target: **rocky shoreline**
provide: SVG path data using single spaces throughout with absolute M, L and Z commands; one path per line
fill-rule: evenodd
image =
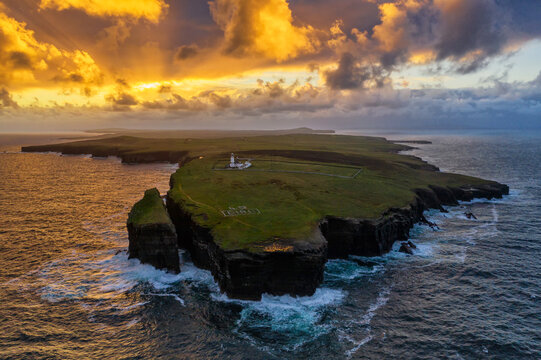
M 314 230 L 310 239 L 274 239 L 272 246 L 265 247 L 256 252 L 243 250 L 227 251 L 216 244 L 210 230 L 198 225 L 192 218 L 189 212 L 184 210 L 182 204 L 176 203 L 171 197 L 167 197 L 167 211 L 175 227 L 178 238 L 178 247 L 188 250 L 195 265 L 201 268 L 210 270 L 222 291 L 232 298 L 254 300 L 259 300 L 262 294 L 302 296 L 312 295 L 323 280 L 324 267 L 327 260 L 335 258 L 346 258 L 350 255 L 367 256 L 379 256 L 390 251 L 395 241 L 408 239 L 410 229 L 418 222 L 426 221 L 422 213 L 430 208 L 443 210 L 443 206 L 458 205 L 458 201 L 467 201 L 477 198 L 499 198 L 509 193 L 509 187 L 495 182 L 483 185 L 452 188 L 434 187 L 417 189 L 414 201 L 406 207 L 389 209 L 378 219 L 372 220 L 349 218 L 327 217 L 321 220 L 318 227 Z M 130 232 L 130 245 L 133 236 Z

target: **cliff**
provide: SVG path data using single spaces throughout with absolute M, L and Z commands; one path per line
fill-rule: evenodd
M 432 186 L 414 191 L 416 195 L 414 201 L 404 208 L 392 208 L 385 212 L 382 217 L 375 220 L 348 218 L 326 217 L 320 224 L 321 231 L 328 243 L 328 258 L 345 258 L 349 255 L 370 256 L 379 256 L 391 250 L 393 243 L 397 240 L 408 240 L 409 231 L 415 224 L 425 220 L 423 212 L 430 209 L 438 209 L 443 210 L 443 205 L 450 206 L 458 205 L 458 201 L 469 201 L 475 198 L 484 198 L 488 199 L 499 198 L 509 193 L 509 186 L 496 183 L 488 183 L 483 185 L 466 185 L 459 187 L 448 187 Z
M 278 295 L 288 294 L 298 296 L 312 295 L 323 280 L 324 266 L 328 258 L 345 258 L 349 255 L 370 256 L 378 256 L 390 251 L 395 240 L 406 240 L 413 225 L 424 220 L 423 212 L 431 208 L 442 209 L 442 205 L 457 205 L 460 200 L 466 201 L 480 197 L 489 199 L 500 198 L 509 192 L 508 186 L 492 182 L 482 185 L 467 185 L 455 188 L 434 186 L 417 190 L 413 202 L 406 207 L 389 209 L 380 218 L 373 220 L 327 216 L 321 220 L 309 239 L 277 239 L 257 251 L 238 250 L 228 251 L 218 245 L 213 237 L 211 229 L 198 225 L 183 203 L 168 195 L 167 200 L 167 207 L 177 231 L 180 246 L 190 251 L 195 266 L 210 270 L 222 291 L 232 298 L 258 300 L 263 293 Z M 172 188 L 176 184 L 172 176 Z
M 134 205 L 129 214 L 127 225 L 129 237 L 129 258 L 138 258 L 141 262 L 150 264 L 160 269 L 165 269 L 177 273 L 180 271 L 178 249 L 177 234 L 161 198 L 158 190 L 155 188 L 146 191 L 142 200 L 141 200 Z
M 307 296 L 312 295 L 317 287 L 323 280 L 324 265 L 327 259 L 327 244 L 318 227 L 309 239 L 275 239 L 257 252 L 244 250 L 226 250 L 218 245 L 214 240 L 211 229 L 200 226 L 192 219 L 192 215 L 184 209 L 182 203 L 176 202 L 168 195 L 167 200 L 167 207 L 177 231 L 180 246 L 188 250 L 195 265 L 201 268 L 210 270 L 222 291 L 232 298 L 255 300 L 259 300 L 263 293 L 278 295 L 289 294 L 299 296 Z

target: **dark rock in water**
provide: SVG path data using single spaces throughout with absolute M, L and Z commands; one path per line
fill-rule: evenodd
M 438 230 L 439 228 L 439 227 L 436 223 L 429 221 L 423 214 L 420 219 L 420 222 L 425 224 L 427 225 L 434 230 Z
M 403 242 L 400 247 L 399 250 L 399 252 L 402 252 L 411 255 L 413 255 L 413 249 L 407 244 L 409 243 Z
M 408 239 L 407 243 L 410 248 L 414 249 L 418 248 L 417 247 L 414 243 L 409 240 Z
M 465 212 L 466 217 L 469 219 L 473 219 L 477 220 L 477 217 L 470 211 L 466 211 L 468 212 Z
M 170 219 L 159 193 L 157 189 L 152 189 L 146 191 L 143 199 L 134 205 L 130 213 L 127 226 L 129 237 L 129 258 L 138 258 L 141 262 L 150 264 L 160 269 L 166 269 L 176 273 L 180 272 L 177 235 L 173 224 Z

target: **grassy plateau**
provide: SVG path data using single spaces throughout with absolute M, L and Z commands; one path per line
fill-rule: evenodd
M 132 162 L 152 160 L 178 161 L 184 164 L 172 175 L 173 185 L 169 193 L 170 197 L 192 215 L 194 221 L 202 226 L 210 228 L 216 242 L 225 249 L 242 249 L 257 252 L 272 244 L 275 239 L 300 239 L 307 241 L 320 220 L 327 216 L 370 219 L 380 218 L 388 208 L 408 206 L 416 196 L 414 190 L 432 185 L 445 186 L 458 186 L 484 184 L 491 181 L 460 175 L 440 172 L 432 166 L 415 157 L 397 153 L 410 147 L 375 137 L 348 136 L 319 134 L 290 134 L 284 135 L 223 138 L 219 139 L 191 138 L 171 139 L 124 136 L 34 147 L 28 151 L 57 151 L 67 153 L 88 153 L 102 156 L 115 155 Z M 159 197 L 151 201 L 146 197 L 136 206 L 138 213 L 133 215 L 133 221 L 153 221 L 158 214 L 154 209 Z M 240 158 L 249 158 L 254 166 L 245 170 L 225 170 L 231 151 Z
M 171 223 L 170 219 L 165 208 L 164 204 L 159 192 L 156 188 L 153 188 L 145 191 L 144 197 L 133 206 L 129 214 L 128 222 L 137 225 Z

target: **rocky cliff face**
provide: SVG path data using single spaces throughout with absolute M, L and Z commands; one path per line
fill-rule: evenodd
M 269 247 L 258 252 L 240 251 L 226 251 L 216 244 L 209 230 L 196 224 L 188 213 L 183 210 L 181 205 L 176 203 L 168 196 L 167 207 L 178 233 L 179 245 L 189 251 L 195 266 L 210 270 L 221 289 L 231 298 L 254 300 L 259 300 L 263 293 L 278 295 L 288 294 L 302 296 L 312 295 L 323 280 L 324 265 L 327 259 L 327 247 L 326 242 L 318 227 L 314 231 L 311 238 L 304 241 L 297 239 L 293 240 L 283 239 L 275 242 Z
M 423 211 L 430 209 L 438 209 L 443 210 L 443 205 L 451 206 L 458 205 L 458 201 L 469 201 L 475 198 L 500 198 L 510 192 L 508 186 L 496 183 L 489 183 L 484 185 L 443 188 L 438 186 L 431 186 L 425 189 L 416 189 L 416 199 L 405 208 L 389 209 L 381 218 L 374 220 L 328 217 L 323 220 L 320 225 L 322 233 L 328 243 L 328 258 L 345 258 L 349 255 L 370 256 L 378 256 L 390 251 L 395 240 L 406 240 L 413 225 L 424 220 Z
M 196 224 L 188 213 L 183 210 L 181 205 L 168 198 L 167 203 L 168 210 L 179 236 L 179 246 L 188 249 L 196 266 L 210 270 L 221 288 L 229 297 L 243 299 L 260 299 L 263 293 L 278 295 L 289 294 L 299 296 L 312 295 L 323 280 L 324 265 L 328 258 L 345 258 L 349 255 L 372 256 L 382 255 L 390 250 L 396 240 L 406 240 L 414 224 L 424 220 L 423 211 L 431 208 L 442 209 L 442 205 L 457 205 L 459 200 L 467 201 L 476 198 L 499 198 L 510 191 L 506 185 L 491 183 L 485 185 L 454 188 L 432 187 L 415 191 L 417 195 L 411 204 L 404 208 L 390 209 L 377 220 L 329 217 L 322 220 L 309 241 L 280 241 L 274 250 L 255 253 L 244 251 L 225 251 L 216 244 L 209 230 Z
M 137 258 L 143 263 L 148 263 L 159 269 L 165 269 L 176 273 L 180 272 L 178 248 L 176 231 L 172 224 L 154 224 L 136 225 L 128 223 L 129 245 L 129 258 Z
M 146 191 L 144 197 L 132 207 L 128 219 L 127 226 L 129 238 L 129 258 L 138 258 L 141 262 L 150 264 L 160 269 L 166 269 L 176 273 L 180 272 L 178 248 L 177 234 L 161 198 L 158 190 L 154 188 Z
M 153 163 L 158 162 L 179 163 L 183 163 L 192 159 L 188 155 L 189 151 L 157 151 L 135 152 L 131 152 L 120 149 L 112 148 L 102 148 L 90 145 L 86 146 L 71 147 L 69 144 L 55 144 L 51 145 L 25 146 L 21 148 L 21 152 L 45 152 L 50 151 L 59 152 L 65 155 L 71 155 L 90 154 L 94 157 L 102 157 L 115 156 L 121 159 L 122 163 L 134 164 L 139 163 Z

